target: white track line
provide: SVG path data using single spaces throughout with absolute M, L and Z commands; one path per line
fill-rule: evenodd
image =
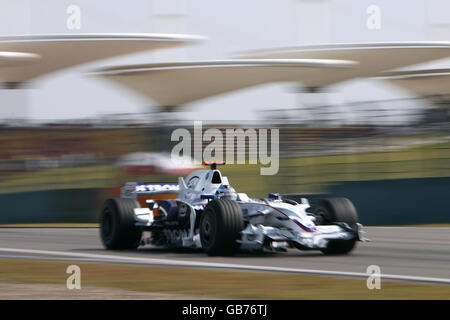
M 38 255 L 45 259 L 43 256 L 51 256 L 71 258 L 86 258 L 104 262 L 129 263 L 155 265 L 194 267 L 213 268 L 246 270 L 255 271 L 278 272 L 289 273 L 312 274 L 336 276 L 346 276 L 353 277 L 368 278 L 369 274 L 365 273 L 353 272 L 336 271 L 312 269 L 285 268 L 279 267 L 261 266 L 206 262 L 173 260 L 168 259 L 143 258 L 115 255 L 80 253 L 53 251 L 26 249 L 4 248 L 0 248 L 0 252 L 9 253 L 16 253 Z M 387 274 L 381 274 L 382 279 L 412 281 L 450 284 L 450 279 L 444 278 L 425 277 Z

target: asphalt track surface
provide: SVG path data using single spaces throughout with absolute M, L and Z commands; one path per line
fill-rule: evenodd
M 326 256 L 319 252 L 313 251 L 304 252 L 293 249 L 283 253 L 261 253 L 257 254 L 241 253 L 232 257 L 209 257 L 197 250 L 170 250 L 146 246 L 136 250 L 124 251 L 112 251 L 104 250 L 100 241 L 98 228 L 0 228 L 0 258 L 10 258 L 83 261 L 147 265 L 158 265 L 200 267 L 282 272 L 360 277 L 367 277 L 367 267 L 374 264 L 381 268 L 382 278 L 389 279 L 443 283 L 450 284 L 450 228 L 430 227 L 365 227 L 366 235 L 372 242 L 359 243 L 349 256 Z

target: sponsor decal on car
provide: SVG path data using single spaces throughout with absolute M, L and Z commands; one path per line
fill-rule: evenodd
M 178 191 L 180 187 L 176 184 L 152 184 L 138 183 L 136 186 L 136 192 L 149 192 L 168 191 Z

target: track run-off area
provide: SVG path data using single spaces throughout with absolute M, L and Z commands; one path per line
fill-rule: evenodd
M 317 250 L 304 252 L 294 249 L 278 253 L 240 253 L 231 257 L 209 257 L 199 250 L 170 250 L 145 246 L 136 250 L 118 251 L 105 250 L 102 246 L 97 228 L 13 228 L 1 227 L 0 232 L 0 258 L 34 259 L 113 263 L 136 265 L 154 265 L 208 268 L 277 272 L 352 277 L 368 277 L 367 268 L 372 265 L 380 267 L 382 279 L 413 281 L 446 284 L 450 284 L 450 227 L 365 227 L 365 236 L 372 241 L 359 243 L 349 255 L 337 256 L 326 256 Z

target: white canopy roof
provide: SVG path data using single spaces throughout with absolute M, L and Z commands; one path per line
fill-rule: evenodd
M 419 96 L 429 97 L 430 98 L 437 101 L 442 100 L 450 100 L 450 69 L 424 69 L 422 70 L 415 70 L 391 72 L 385 72 L 378 78 L 387 80 L 408 90 L 409 90 Z
M 207 61 L 127 66 L 100 70 L 94 74 L 104 77 L 133 90 L 155 101 L 162 106 L 176 106 L 227 92 L 271 82 L 298 82 L 307 87 L 316 88 L 359 77 L 369 77 L 377 75 L 384 71 L 425 62 L 450 56 L 450 42 L 403 42 L 401 43 L 376 43 L 309 46 L 297 48 L 253 52 L 241 55 L 241 59 L 222 61 Z
M 31 63 L 36 62 L 40 60 L 40 56 L 36 54 L 19 52 L 0 52 L 0 67 L 7 67 L 19 65 L 24 65 L 28 63 Z
M 0 82 L 13 83 L 21 83 L 57 70 L 93 61 L 142 51 L 160 49 L 184 45 L 200 40 L 200 37 L 185 35 L 159 34 L 63 34 L 61 35 L 45 35 L 0 37 Z
M 313 87 L 319 87 L 358 77 L 368 77 L 378 75 L 381 71 L 391 70 L 438 59 L 450 56 L 450 42 L 446 41 L 442 42 L 395 42 L 381 43 L 347 44 L 308 46 L 293 48 L 249 52 L 239 55 L 240 58 L 285 59 L 333 59 L 350 60 L 359 62 L 359 67 L 347 70 L 345 73 L 331 73 L 317 77 L 311 77 L 302 79 L 302 83 L 306 86 Z
M 155 101 L 162 106 L 175 106 L 223 93 L 272 82 L 297 82 L 303 79 L 314 76 L 319 72 L 322 76 L 326 73 L 341 73 L 357 66 L 356 62 L 344 60 L 318 59 L 303 59 L 269 60 L 265 59 L 251 60 L 241 60 L 202 61 L 178 63 L 167 63 L 127 66 L 103 69 L 91 74 L 109 79 L 133 90 Z

